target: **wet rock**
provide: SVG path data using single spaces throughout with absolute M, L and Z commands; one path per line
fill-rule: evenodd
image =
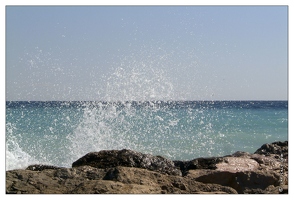
M 62 169 L 62 167 L 60 167 L 49 165 L 35 164 L 37 165 L 31 165 L 26 168 L 28 170 L 37 171 L 41 171 L 47 169 Z
M 251 154 L 247 152 L 238 151 L 234 153 L 230 156 L 235 157 L 250 158 Z
M 106 150 L 98 152 L 92 152 L 87 154 L 73 163 L 71 167 L 76 167 L 86 165 L 98 168 L 109 168 L 119 166 L 133 167 L 147 169 L 149 170 L 171 175 L 177 175 L 182 176 L 181 171 L 174 165 L 173 161 L 167 159 L 160 156 L 153 156 L 149 154 L 145 154 L 137 152 L 130 150 L 125 149 L 121 150 Z
M 257 149 L 255 152 L 255 154 L 264 154 L 262 155 L 276 154 L 280 156 L 282 154 L 284 158 L 288 158 L 288 141 L 280 142 L 282 141 L 278 141 L 270 144 L 265 144 L 260 147 L 262 148 Z
M 186 175 L 189 170 L 204 169 L 208 169 L 224 171 L 230 171 L 234 172 L 247 170 L 250 171 L 255 170 L 259 168 L 259 164 L 253 159 L 241 157 L 225 156 L 227 157 L 220 157 L 204 158 L 200 158 L 189 161 L 174 161 L 176 167 L 179 167 L 181 170 L 183 175 Z
M 188 171 L 192 169 L 215 169 L 217 168 L 217 164 L 223 161 L 223 158 L 221 157 L 212 157 L 210 158 L 200 158 L 194 159 L 190 161 L 174 161 L 175 166 L 179 168 L 182 172 L 182 173 L 184 176 L 187 172 Z

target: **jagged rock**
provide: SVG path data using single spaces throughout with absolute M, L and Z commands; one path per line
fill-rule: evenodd
M 190 170 L 203 169 L 208 169 L 224 171 L 232 171 L 234 172 L 247 170 L 250 171 L 255 170 L 259 168 L 259 164 L 255 160 L 248 158 L 232 157 L 227 156 L 225 157 L 220 157 L 204 158 L 200 158 L 189 161 L 174 161 L 176 167 L 179 167 L 181 170 L 183 175 L 188 174 L 186 173 Z
M 162 193 L 199 194 L 216 194 L 255 193 L 264 193 L 275 194 L 288 193 L 288 151 L 287 142 L 277 142 L 264 145 L 254 154 L 243 152 L 238 152 L 223 157 L 199 158 L 188 161 L 172 161 L 159 156 L 154 156 L 129 150 L 115 150 L 90 153 L 79 159 L 73 163 L 72 168 L 65 168 L 47 165 L 32 165 L 23 170 L 14 170 L 6 171 L 6 194 L 33 194 L 37 193 L 50 194 L 87 194 L 91 193 L 132 194 L 154 193 L 158 194 Z
M 267 193 L 265 190 L 270 186 L 275 186 L 275 187 L 279 186 L 279 176 L 277 173 L 264 171 L 243 171 L 234 173 L 229 171 L 209 170 L 190 170 L 187 176 L 192 179 L 204 183 L 209 183 L 218 184 L 230 187 L 235 189 L 238 193 Z
M 237 157 L 250 158 L 251 154 L 247 152 L 238 151 L 234 153 L 230 156 L 234 157 Z
M 182 174 L 186 174 L 187 172 L 188 171 L 192 169 L 216 169 L 217 167 L 216 165 L 224 160 L 223 159 L 222 157 L 212 157 L 210 158 L 200 158 L 194 159 L 190 161 L 174 161 L 175 166 L 179 168 L 182 172 Z
M 130 150 L 124 149 L 122 150 L 106 150 L 98 152 L 92 152 L 87 154 L 73 163 L 71 167 L 76 167 L 86 165 L 98 168 L 109 168 L 119 166 L 133 167 L 146 169 L 159 172 L 164 173 L 171 175 L 175 175 L 182 176 L 181 171 L 174 165 L 173 161 L 167 159 L 160 156 L 153 156 L 149 154 L 145 154 L 137 152 Z
M 210 192 L 221 193 L 237 193 L 234 189 L 214 184 L 205 184 L 195 181 L 179 176 L 171 176 L 164 174 L 143 169 L 135 168 L 119 167 L 115 167 L 108 171 L 108 172 L 104 178 L 104 180 L 109 180 L 116 181 L 127 184 L 131 184 L 146 185 L 154 187 L 160 188 L 159 193 L 199 193 L 205 192 L 206 193 Z
M 30 194 L 42 193 L 45 194 L 97 194 L 101 193 L 124 194 L 145 194 L 157 193 L 155 194 L 168 193 L 190 194 L 197 193 L 215 193 L 234 194 L 238 193 L 234 189 L 224 186 L 213 184 L 205 184 L 179 176 L 174 176 L 144 169 L 129 167 L 123 167 L 119 166 L 114 168 L 100 169 L 89 166 L 82 166 L 68 169 L 45 169 L 41 171 L 21 170 L 14 170 L 6 172 L 7 179 L 6 184 L 6 193 L 13 194 L 13 193 Z
M 260 147 L 262 148 L 257 149 L 255 152 L 255 154 L 265 154 L 263 155 L 275 154 L 279 156 L 282 154 L 284 158 L 288 158 L 288 141 L 283 141 L 285 142 L 277 141 L 279 142 L 274 142 L 270 144 L 265 144 Z
M 288 193 L 288 145 L 288 141 L 284 142 L 276 142 L 269 144 L 262 145 L 253 155 L 247 152 L 236 152 L 230 156 L 226 156 L 221 159 L 221 162 L 216 163 L 215 169 L 199 170 L 190 170 L 185 174 L 195 180 L 205 183 L 213 183 L 231 187 L 235 189 L 239 193 L 276 193 L 274 194 L 283 193 Z M 284 156 L 280 157 L 282 153 Z
M 279 169 L 281 165 L 281 164 L 280 160 L 271 156 L 267 156 L 259 154 L 252 154 L 251 157 L 251 159 L 253 159 L 259 163 L 260 169 L 265 168 L 263 169 L 270 170 L 279 170 Z

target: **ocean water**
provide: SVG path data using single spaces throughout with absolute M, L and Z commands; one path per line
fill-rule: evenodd
M 122 149 L 126 148 L 155 155 L 160 155 L 173 160 L 188 160 L 200 157 L 221 156 L 231 154 L 237 151 L 246 151 L 252 153 L 263 144 L 280 140 L 285 141 L 288 137 L 288 101 L 187 101 L 185 94 L 180 95 L 176 88 L 165 67 L 168 63 L 146 57 L 146 60 L 126 59 L 108 74 L 103 75 L 101 81 L 102 85 L 95 87 L 92 93 L 99 94 L 96 98 L 104 101 L 6 101 L 6 170 L 24 168 L 31 164 L 46 164 L 65 167 L 71 167 L 72 163 L 89 152 L 103 150 Z M 82 95 L 86 99 L 92 99 L 86 93 Z M 60 98 L 70 98 L 60 94 Z M 182 101 L 174 101 L 178 98 Z M 193 93 L 198 94 L 196 89 Z
M 244 151 L 252 153 L 264 143 L 288 140 L 288 101 L 155 101 L 112 101 L 104 101 L 7 101 L 6 106 L 6 170 L 24 168 L 31 164 L 40 163 L 66 167 L 70 167 L 74 161 L 89 152 L 109 149 L 121 149 L 125 148 L 155 155 L 160 155 L 173 160 L 190 160 L 198 157 L 221 156 L 231 154 L 237 151 Z

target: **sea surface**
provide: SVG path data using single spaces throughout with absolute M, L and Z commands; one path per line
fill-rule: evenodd
M 88 152 L 104 150 L 121 149 L 125 148 L 155 155 L 160 155 L 173 160 L 189 160 L 200 157 L 221 156 L 231 154 L 237 151 L 244 151 L 252 153 L 264 143 L 288 140 L 288 101 L 141 101 L 123 102 L 65 101 L 45 101 L 41 102 L 27 101 L 6 101 L 6 170 L 25 168 L 31 164 L 48 164 L 57 166 L 70 167 L 73 162 Z

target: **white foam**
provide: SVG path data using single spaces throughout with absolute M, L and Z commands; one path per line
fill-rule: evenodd
M 6 170 L 19 169 L 23 169 L 27 167 L 32 164 L 35 164 L 40 163 L 27 153 L 23 151 L 15 140 L 10 139 L 10 140 L 6 142 Z

